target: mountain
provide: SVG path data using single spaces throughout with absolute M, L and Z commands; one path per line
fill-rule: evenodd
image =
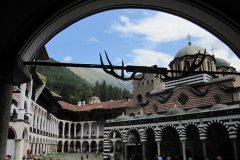
M 129 90 L 131 93 L 132 89 L 132 81 L 123 81 L 116 78 L 110 75 L 105 73 L 104 71 L 100 69 L 84 68 L 70 67 L 66 67 L 69 69 L 74 73 L 80 77 L 84 79 L 93 85 L 95 85 L 95 84 L 97 81 L 102 82 L 105 80 L 107 84 L 121 88 Z
M 77 104 L 78 101 L 87 101 L 90 97 L 94 96 L 98 96 L 102 101 L 114 100 L 121 99 L 125 97 L 129 97 L 130 94 L 128 90 L 124 89 L 124 87 L 120 87 L 122 83 L 118 80 L 100 71 L 92 69 L 63 67 L 45 66 L 37 66 L 36 71 L 46 75 L 46 86 L 52 91 L 61 96 L 64 100 L 73 104 Z M 59 63 L 53 59 L 50 59 L 45 62 Z

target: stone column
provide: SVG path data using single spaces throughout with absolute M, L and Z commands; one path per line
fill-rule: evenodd
M 62 148 L 61 146 L 62 152 L 63 154 L 64 152 L 64 143 L 62 143 Z
M 202 141 L 202 146 L 203 148 L 202 147 L 203 151 L 203 160 L 207 160 L 206 146 L 206 137 L 200 137 L 201 143 Z
M 33 143 L 32 151 L 32 155 L 35 155 L 35 145 L 37 144 Z
M 230 138 L 233 146 L 234 160 L 238 160 L 238 154 L 236 141 L 237 139 L 237 135 L 231 135 Z
M 75 122 L 74 124 L 74 139 L 76 139 L 76 126 L 77 126 Z
M 116 149 L 116 141 L 112 141 L 113 143 L 113 153 L 115 153 Z
M 24 119 L 25 110 L 24 109 L 25 99 L 26 95 L 25 97 L 26 87 L 26 83 L 22 84 L 20 86 L 20 103 L 19 101 L 20 105 L 19 103 L 18 119 L 24 120 L 22 119 Z
M 123 141 L 124 145 L 124 160 L 127 160 L 127 154 L 128 156 L 127 149 L 127 142 L 125 141 Z
M 9 118 L 11 106 L 12 101 L 13 87 L 11 84 L 9 84 L 1 82 L 0 85 L 0 104 L 1 108 L 0 117 L 0 125 L 2 129 L 0 131 L 0 159 L 4 159 L 5 158 L 7 141 L 8 132 L 9 122 Z M 3 76 L 5 75 L 0 75 Z
M 65 138 L 65 123 L 63 123 L 63 130 L 62 134 L 63 134 L 62 138 Z
M 142 154 L 143 160 L 147 159 L 146 158 L 145 155 L 145 141 L 141 141 L 142 145 Z
M 99 143 L 100 142 L 96 143 L 96 148 L 97 146 L 96 151 L 97 153 L 99 149 Z
M 182 139 L 181 138 L 182 148 L 183 160 L 186 160 L 186 147 L 185 146 L 186 138 Z
M 99 136 L 99 125 L 97 125 L 97 133 L 96 137 L 98 140 Z
M 161 150 L 160 146 L 161 140 L 158 140 L 157 143 L 157 151 L 158 155 L 161 155 Z
M 92 133 L 91 126 L 92 122 L 89 122 L 89 139 L 91 139 L 91 131 Z
M 84 131 L 83 133 L 84 126 L 84 123 L 81 123 L 81 139 L 83 139 L 83 135 Z

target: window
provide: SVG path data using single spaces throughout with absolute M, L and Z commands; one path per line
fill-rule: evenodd
M 207 63 L 208 71 L 212 71 L 212 69 L 211 60 L 209 59 L 208 58 Z
M 142 103 L 142 95 L 138 95 L 137 98 L 138 103 Z

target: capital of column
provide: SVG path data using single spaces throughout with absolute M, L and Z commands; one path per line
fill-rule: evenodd
M 231 140 L 235 140 L 237 137 L 237 135 L 235 134 L 233 135 L 229 135 L 229 137 Z
M 180 141 L 185 142 L 186 141 L 186 137 L 182 137 L 181 136 Z

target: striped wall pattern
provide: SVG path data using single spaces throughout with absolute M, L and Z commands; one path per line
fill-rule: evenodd
M 154 132 L 155 136 L 155 141 L 161 141 L 164 131 L 167 127 L 171 127 L 175 129 L 179 136 L 180 140 L 184 140 L 183 141 L 187 140 L 186 132 L 187 128 L 191 125 L 195 126 L 198 130 L 200 139 L 202 140 L 206 140 L 207 138 L 207 131 L 209 127 L 216 123 L 222 125 L 228 132 L 230 140 L 231 139 L 236 138 L 237 134 L 237 133 L 240 129 L 240 115 L 233 115 L 229 116 L 224 116 L 214 117 L 185 120 L 178 121 L 164 122 L 159 122 L 147 124 L 124 126 L 120 126 L 104 127 L 104 158 L 105 160 L 109 158 L 110 150 L 110 146 L 111 136 L 114 131 L 116 131 L 120 133 L 123 143 L 126 143 L 130 132 L 134 131 L 139 135 L 141 143 L 142 142 L 147 141 L 147 136 L 146 131 L 151 128 Z

